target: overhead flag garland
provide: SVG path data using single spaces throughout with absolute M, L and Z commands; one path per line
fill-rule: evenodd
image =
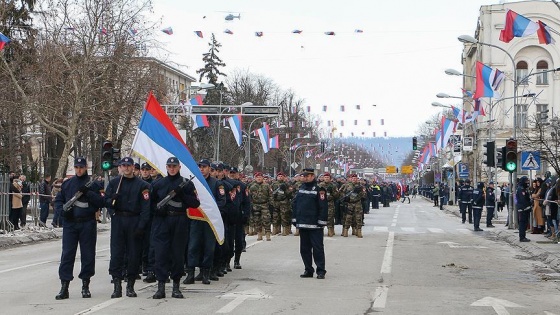
M 173 35 L 173 31 L 171 27 L 167 27 L 167 28 L 162 29 L 162 32 L 168 35 Z

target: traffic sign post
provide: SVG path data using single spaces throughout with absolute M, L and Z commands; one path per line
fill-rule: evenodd
M 469 170 L 468 165 L 463 163 L 459 163 L 458 166 L 458 170 L 459 178 L 468 178 L 469 176 Z

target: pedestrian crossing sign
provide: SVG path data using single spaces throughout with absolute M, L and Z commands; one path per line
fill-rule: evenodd
M 524 170 L 540 170 L 540 152 L 536 151 L 527 152 L 523 151 L 521 155 L 521 169 Z

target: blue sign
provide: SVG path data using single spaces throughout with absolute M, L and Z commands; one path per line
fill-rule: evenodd
M 459 178 L 468 178 L 469 176 L 469 172 L 468 165 L 463 163 L 458 163 L 457 166 L 458 166 L 458 170 Z
M 521 151 L 521 169 L 524 170 L 540 170 L 541 161 L 540 158 L 540 152 L 538 151 L 527 152 L 523 151 L 522 153 Z

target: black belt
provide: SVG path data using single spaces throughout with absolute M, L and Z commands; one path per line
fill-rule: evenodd
M 118 211 L 114 213 L 116 214 L 114 215 L 118 216 L 127 217 L 131 217 L 138 216 L 139 214 L 139 213 L 127 211 Z
M 74 218 L 76 217 L 69 219 L 65 219 L 71 222 L 80 223 L 89 221 L 94 220 L 95 220 L 95 216 L 91 216 L 93 217 L 82 217 Z

